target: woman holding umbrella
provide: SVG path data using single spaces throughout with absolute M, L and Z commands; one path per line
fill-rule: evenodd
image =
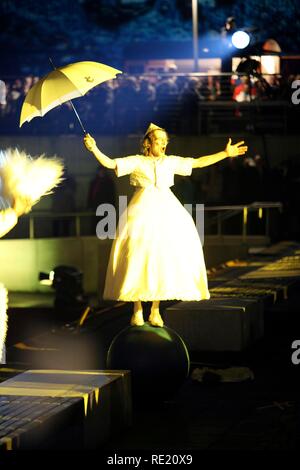
M 196 158 L 187 158 L 176 156 L 167 156 L 165 153 L 168 142 L 168 136 L 165 130 L 151 123 L 144 136 L 142 144 L 143 155 L 134 155 L 122 158 L 110 159 L 99 150 L 94 139 L 88 133 L 84 139 L 85 146 L 104 167 L 115 170 L 117 176 L 130 175 L 130 182 L 136 189 L 127 209 L 128 216 L 125 224 L 119 224 L 116 238 L 113 243 L 105 281 L 104 298 L 134 302 L 134 310 L 131 320 L 131 325 L 140 326 L 144 324 L 142 301 L 152 301 L 151 313 L 148 320 L 154 326 L 163 327 L 163 322 L 159 310 L 160 300 L 183 300 L 187 301 L 209 299 L 206 270 L 200 238 L 192 218 L 169 188 L 174 184 L 174 174 L 189 176 L 193 169 L 208 166 L 226 158 L 245 154 L 247 148 L 242 141 L 232 146 L 230 138 L 225 150 L 212 155 Z

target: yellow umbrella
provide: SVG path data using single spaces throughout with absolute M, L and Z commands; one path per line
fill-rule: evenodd
M 102 82 L 115 78 L 118 73 L 122 73 L 121 71 L 106 65 L 97 62 L 87 61 L 83 61 L 56 68 L 51 72 L 37 82 L 29 91 L 24 101 L 21 112 L 20 121 L 20 128 L 26 122 L 31 121 L 34 117 L 43 116 L 49 111 L 57 106 L 62 104 L 67 101 L 83 96 L 91 89 Z M 70 102 L 84 132 L 86 133 L 76 110 L 72 102 Z

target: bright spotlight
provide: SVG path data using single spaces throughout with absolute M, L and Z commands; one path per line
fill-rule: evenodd
M 249 34 L 244 31 L 237 31 L 232 35 L 232 39 L 231 39 L 233 46 L 237 48 L 238 49 L 242 49 L 246 48 L 249 44 L 250 42 L 250 38 Z

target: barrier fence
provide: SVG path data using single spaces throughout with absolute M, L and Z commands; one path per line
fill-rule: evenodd
M 278 202 L 267 203 L 265 202 L 260 203 L 258 202 L 247 205 L 238 205 L 210 206 L 198 205 L 204 212 L 204 234 L 220 236 L 227 235 L 240 235 L 245 241 L 248 235 L 258 235 L 271 236 L 271 231 L 270 222 L 272 217 L 277 219 L 282 209 L 282 203 Z M 22 217 L 19 223 L 5 238 L 23 238 L 27 239 L 61 237 L 69 237 L 96 236 L 96 225 L 102 219 L 96 216 L 94 212 L 68 212 L 64 213 L 42 212 L 34 211 L 29 214 Z M 192 207 L 192 214 L 195 220 L 197 206 Z

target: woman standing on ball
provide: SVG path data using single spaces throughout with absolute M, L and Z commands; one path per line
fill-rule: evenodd
M 191 175 L 192 169 L 208 166 L 226 158 L 245 154 L 247 148 L 242 141 L 232 146 L 230 138 L 225 150 L 212 155 L 196 158 L 187 158 L 176 156 L 167 156 L 165 153 L 168 142 L 168 136 L 165 130 L 151 123 L 143 138 L 143 155 L 134 155 L 122 158 L 110 159 L 99 150 L 94 139 L 88 133 L 84 139 L 85 145 L 103 166 L 115 170 L 118 177 L 130 174 L 130 183 L 137 188 L 127 208 L 127 220 L 118 228 L 117 237 L 113 243 L 105 281 L 104 298 L 134 302 L 134 310 L 131 320 L 131 325 L 140 326 L 144 324 L 142 301 L 152 301 L 151 313 L 148 320 L 154 326 L 163 327 L 163 322 L 159 310 L 160 300 L 180 300 L 191 301 L 209 299 L 206 270 L 201 243 L 196 227 L 192 218 L 170 189 L 174 182 L 174 174 L 186 176 Z

